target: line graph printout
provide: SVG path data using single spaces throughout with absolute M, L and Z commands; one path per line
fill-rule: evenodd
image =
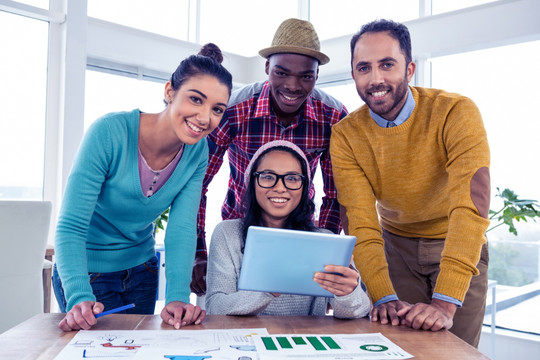
M 414 357 L 408 353 L 379 333 L 371 334 L 333 334 L 329 335 L 311 334 L 304 335 L 296 334 L 292 334 L 261 336 L 252 336 L 254 341 L 260 360 L 291 359 L 304 359 L 311 358 L 319 360 L 364 359 L 385 359 L 389 360 L 400 359 L 408 359 Z
M 147 360 L 156 359 L 190 360 L 219 359 L 258 359 L 252 337 L 253 335 L 268 336 L 267 329 L 259 329 L 193 330 L 172 330 L 168 331 L 154 330 L 97 330 L 79 331 L 54 360 L 74 360 L 85 359 L 116 360 L 124 358 L 129 359 L 143 359 Z

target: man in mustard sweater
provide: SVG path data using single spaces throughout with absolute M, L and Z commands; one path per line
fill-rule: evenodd
M 395 325 L 403 324 L 413 328 L 435 331 L 446 328 L 473 346 L 478 345 L 484 312 L 487 287 L 487 244 L 485 232 L 489 224 L 488 213 L 490 196 L 489 149 L 485 130 L 479 110 L 469 98 L 439 90 L 408 86 L 416 68 L 411 56 L 411 42 L 408 30 L 404 25 L 386 20 L 378 20 L 364 26 L 351 40 L 352 73 L 359 95 L 366 104 L 333 126 L 330 149 L 338 198 L 348 218 L 348 232 L 358 238 L 353 257 L 374 303 L 371 313 L 372 321 Z

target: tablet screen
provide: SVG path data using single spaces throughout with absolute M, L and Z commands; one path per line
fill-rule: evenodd
M 349 266 L 356 238 L 349 235 L 337 235 L 332 233 L 304 231 L 251 226 L 248 230 L 238 285 L 238 289 L 245 290 L 304 295 L 334 297 L 332 293 L 320 287 L 313 279 L 315 272 L 324 271 L 324 266 L 330 264 L 334 265 Z

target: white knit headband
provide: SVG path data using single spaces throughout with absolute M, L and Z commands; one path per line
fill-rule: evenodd
M 285 147 L 290 149 L 299 154 L 304 161 L 305 161 L 307 172 L 308 183 L 312 182 L 311 181 L 310 168 L 309 163 L 304 153 L 298 146 L 291 142 L 283 140 L 274 140 L 263 145 L 256 151 L 246 169 L 244 176 L 244 183 L 246 187 L 249 185 L 252 169 L 254 164 L 261 155 L 264 152 L 269 149 L 277 147 Z

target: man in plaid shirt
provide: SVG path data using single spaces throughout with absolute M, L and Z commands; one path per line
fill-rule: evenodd
M 234 92 L 231 97 L 226 111 L 219 126 L 207 137 L 209 148 L 209 162 L 203 186 L 200 208 L 198 214 L 198 241 L 191 290 L 199 296 L 206 293 L 206 261 L 207 257 L 205 237 L 206 192 L 211 181 L 223 163 L 223 156 L 227 151 L 230 167 L 229 189 L 222 209 L 222 219 L 229 219 L 243 217 L 244 173 L 250 160 L 259 147 L 270 141 L 280 139 L 292 142 L 303 150 L 309 162 L 312 179 L 320 161 L 325 192 L 319 214 L 318 226 L 339 233 L 341 229 L 339 207 L 334 183 L 329 151 L 331 127 L 348 114 L 343 104 L 314 86 L 318 77 L 318 67 L 327 63 L 330 59 L 321 52 L 318 37 L 311 23 L 297 19 L 288 19 L 283 22 L 276 32 L 271 47 L 262 50 L 258 53 L 267 59 L 265 69 L 269 77 L 267 81 L 248 85 Z M 311 184 L 310 195 L 314 197 L 314 188 Z

